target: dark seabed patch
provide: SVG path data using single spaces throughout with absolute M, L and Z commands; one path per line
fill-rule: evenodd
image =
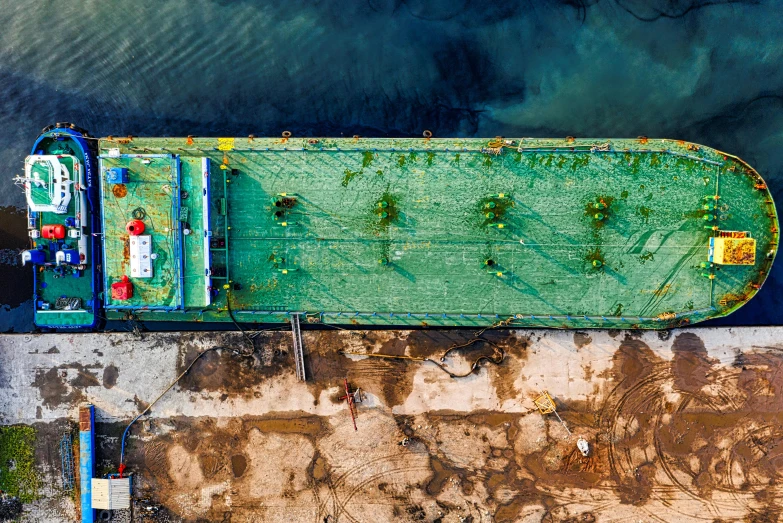
M 53 409 L 63 404 L 73 405 L 79 402 L 84 397 L 83 388 L 100 385 L 97 375 L 92 369 L 100 366 L 94 365 L 85 365 L 77 363 L 67 363 L 46 370 L 42 369 L 36 370 L 35 379 L 31 385 L 38 388 L 42 399 L 43 406 Z
M 309 474 L 315 481 L 322 481 L 327 479 L 331 473 L 331 468 L 328 461 L 317 451 L 316 451 L 310 467 Z
M 232 472 L 234 477 L 238 478 L 242 476 L 247 468 L 247 461 L 246 457 L 240 454 L 231 456 L 231 466 Z
M 574 332 L 574 343 L 578 349 L 580 349 L 592 343 L 592 339 L 587 333 L 581 332 Z
M 141 399 L 136 395 L 134 395 L 133 400 L 138 412 L 141 413 L 145 411 L 148 408 L 149 404 Z
M 508 336 L 503 337 L 499 336 L 493 336 L 498 347 L 508 355 L 500 365 L 494 365 L 488 364 L 487 372 L 489 372 L 499 400 L 501 401 L 514 399 L 519 397 L 520 392 L 515 383 L 523 368 L 527 357 L 527 351 L 530 341 L 528 338 L 518 337 L 512 333 L 508 333 Z
M 673 357 L 672 362 L 672 370 L 675 388 L 681 391 L 693 393 L 698 392 L 701 388 L 709 383 L 708 376 L 713 364 L 718 363 L 708 357 L 706 348 L 702 340 L 695 333 L 684 333 L 676 336 L 672 346 Z
M 97 373 L 90 370 L 86 366 L 78 364 L 71 364 L 60 367 L 63 368 L 67 368 L 74 369 L 76 373 L 75 377 L 71 379 L 70 383 L 72 387 L 77 388 L 91 387 L 100 385 L 100 382 L 98 378 Z
M 119 371 L 117 367 L 113 365 L 109 365 L 104 368 L 103 375 L 103 386 L 108 389 L 112 388 L 116 385 L 119 373 Z
M 287 340 L 283 341 L 283 334 L 274 333 L 267 337 L 255 339 L 251 353 L 246 356 L 240 351 L 248 351 L 252 349 L 244 339 L 232 333 L 219 336 L 213 348 L 204 348 L 192 342 L 200 335 L 193 333 L 183 333 L 178 341 L 179 356 L 177 366 L 177 373 L 182 372 L 198 357 L 188 373 L 180 380 L 179 385 L 183 390 L 194 392 L 207 391 L 211 392 L 219 391 L 230 396 L 253 396 L 255 386 L 275 375 L 293 368 L 292 357 L 282 348 Z
M 82 397 L 81 391 L 69 388 L 58 366 L 45 371 L 41 370 L 36 371 L 36 375 L 35 379 L 31 385 L 39 389 L 43 406 L 53 409 L 60 405 L 72 403 Z

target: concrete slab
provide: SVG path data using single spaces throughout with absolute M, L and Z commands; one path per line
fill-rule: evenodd
M 43 482 L 42 499 L 26 508 L 25 521 L 71 521 L 77 512 L 70 497 L 59 494 L 58 436 L 75 422 L 79 403 L 90 402 L 96 406 L 99 473 L 115 470 L 119 460 L 119 437 L 127 424 L 176 379 L 198 354 L 208 351 L 130 432 L 127 464 L 136 474 L 136 504 L 125 520 L 142 521 L 517 521 L 687 521 L 751 519 L 762 514 L 779 514 L 780 476 L 783 471 L 783 375 L 783 328 L 689 329 L 669 332 L 513 330 L 484 332 L 476 342 L 450 353 L 442 364 L 454 374 L 467 373 L 477 357 L 506 354 L 501 365 L 484 362 L 467 378 L 454 379 L 431 361 L 380 359 L 366 354 L 388 354 L 439 361 L 447 349 L 477 339 L 474 331 L 303 331 L 308 383 L 295 379 L 290 332 L 252 332 L 252 342 L 235 333 L 141 333 L 0 336 L 0 423 L 33 425 L 39 430 L 38 459 Z M 365 401 L 357 405 L 357 432 L 341 397 L 344 377 L 365 393 Z M 571 437 L 553 415 L 541 416 L 532 400 L 543 390 L 551 392 Z M 590 441 L 591 455 L 584 459 L 575 447 L 579 435 Z

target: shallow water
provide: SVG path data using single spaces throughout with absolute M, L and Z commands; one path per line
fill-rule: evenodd
M 73 121 L 96 135 L 277 135 L 285 129 L 299 135 L 419 136 L 427 128 L 437 136 L 521 136 L 672 137 L 705 144 L 741 156 L 763 174 L 779 203 L 783 194 L 783 13 L 780 2 L 641 0 L 537 0 L 493 3 L 465 0 L 369 0 L 363 3 L 295 1 L 280 3 L 219 0 L 112 2 L 44 2 L 31 9 L 29 3 L 0 0 L 0 214 L 0 250 L 25 247 L 24 215 L 14 211 L 23 204 L 23 196 L 9 179 L 22 170 L 23 159 L 40 129 L 56 121 Z M 0 331 L 31 329 L 31 274 L 7 263 L 6 250 L 0 254 Z M 745 308 L 717 323 L 727 325 L 780 324 L 783 316 L 776 297 L 783 289 L 783 266 L 779 262 L 762 290 Z

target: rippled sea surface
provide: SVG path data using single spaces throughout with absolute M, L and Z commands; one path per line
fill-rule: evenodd
M 235 0 L 25 2 L 0 0 L 0 305 L 0 331 L 32 329 L 31 274 L 16 265 L 16 250 L 26 246 L 22 193 L 11 182 L 41 128 L 56 121 L 76 122 L 96 136 L 277 135 L 285 129 L 300 135 L 418 136 L 427 128 L 437 136 L 491 136 L 670 137 L 701 143 L 741 156 L 763 174 L 781 207 L 783 184 L 783 1 L 588 0 L 489 2 L 465 0 L 404 0 L 255 2 Z M 737 313 L 717 322 L 724 325 L 783 324 L 783 260 L 779 262 L 759 295 Z

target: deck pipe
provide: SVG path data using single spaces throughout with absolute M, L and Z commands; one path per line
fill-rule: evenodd
M 94 451 L 95 447 L 94 434 L 94 406 L 90 404 L 80 407 L 79 411 L 80 433 L 79 431 L 80 464 L 81 519 L 82 523 L 93 523 L 95 514 L 92 505 L 92 499 L 91 484 L 94 472 Z

